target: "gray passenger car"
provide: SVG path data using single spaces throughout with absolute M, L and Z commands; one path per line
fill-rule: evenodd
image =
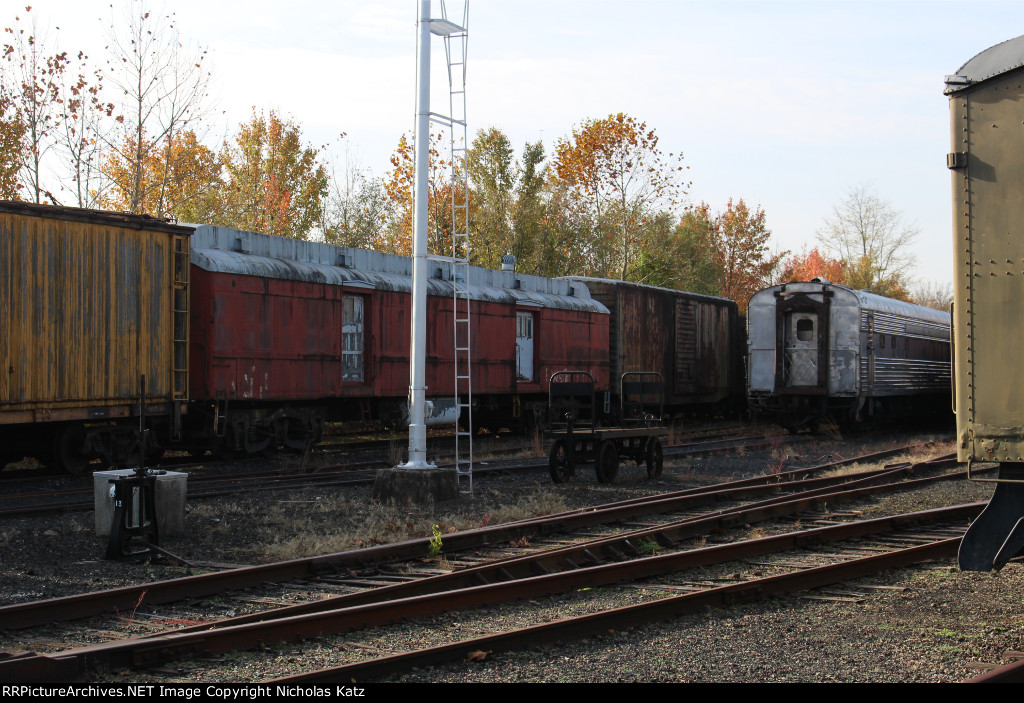
M 828 416 L 844 425 L 863 422 L 875 417 L 909 414 L 921 408 L 950 407 L 950 314 L 816 279 L 810 282 L 794 282 L 765 288 L 751 298 L 748 310 L 748 400 L 753 414 L 773 417 L 792 430 L 814 426 Z

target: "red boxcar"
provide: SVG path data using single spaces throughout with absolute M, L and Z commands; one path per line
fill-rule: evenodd
M 299 446 L 320 435 L 325 419 L 377 419 L 397 425 L 405 421 L 409 376 L 411 260 L 404 257 L 201 225 L 192 240 L 191 394 L 190 435 L 210 447 L 222 437 L 227 449 L 257 451 L 275 443 Z M 548 377 L 565 368 L 590 371 L 604 390 L 608 388 L 608 313 L 581 283 L 475 268 L 470 273 L 473 342 L 472 373 L 475 424 L 494 427 L 530 422 L 545 407 Z M 427 387 L 439 416 L 451 407 L 454 375 L 451 267 L 445 262 L 431 262 L 428 289 Z

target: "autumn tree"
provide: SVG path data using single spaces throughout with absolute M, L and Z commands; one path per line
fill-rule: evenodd
M 13 102 L 9 97 L 3 87 L 0 85 L 0 199 L 19 200 L 21 186 L 18 178 L 22 163 L 24 145 L 22 140 L 25 130 Z
M 783 255 L 771 252 L 769 248 L 771 233 L 767 228 L 765 212 L 759 207 L 751 211 L 742 199 L 734 203 L 730 198 L 725 210 L 714 214 L 705 202 L 685 210 L 673 231 L 659 234 L 659 254 L 648 254 L 652 259 L 643 263 L 649 274 L 647 283 L 705 294 L 734 298 L 743 312 L 751 295 L 758 290 L 772 283 Z
M 205 49 L 188 47 L 181 37 L 173 13 L 165 15 L 148 11 L 145 0 L 127 0 L 123 17 L 123 26 L 111 25 L 109 32 L 109 55 L 107 75 L 121 98 L 118 114 L 122 125 L 121 133 L 112 139 L 110 146 L 116 149 L 130 149 L 107 161 L 128 167 L 130 178 L 126 181 L 128 212 L 146 212 L 146 207 L 155 208 L 150 214 L 160 214 L 166 210 L 165 200 L 169 192 L 173 160 L 171 152 L 180 141 L 177 135 L 187 129 L 192 129 L 208 108 L 209 73 L 206 67 L 207 53 Z M 160 158 L 166 169 L 156 178 L 147 178 L 147 164 L 153 164 L 154 152 L 162 149 L 164 153 Z
M 825 249 L 838 257 L 843 262 L 845 277 L 848 286 L 892 297 L 907 298 L 905 278 L 915 262 L 910 249 L 919 232 L 915 227 L 902 223 L 902 214 L 888 202 L 875 195 L 869 186 L 862 184 L 851 189 L 843 203 L 834 208 L 833 215 L 827 218 L 817 233 L 818 240 Z
M 34 16 L 27 20 L 17 16 L 15 26 L 5 28 L 5 41 L 2 48 L 8 67 L 3 73 L 4 89 L 10 103 L 7 112 L 16 114 L 21 127 L 21 142 L 20 186 L 29 201 L 40 202 L 46 194 L 43 182 L 43 163 L 47 153 L 53 149 L 56 135 L 64 118 L 62 102 L 62 86 L 70 61 L 66 52 L 48 54 L 49 37 L 45 31 L 41 34 Z M 31 11 L 32 7 L 25 7 L 26 17 Z
M 212 223 L 306 240 L 323 219 L 323 206 L 328 190 L 328 176 L 325 168 L 318 160 L 319 149 L 303 144 L 300 125 L 292 120 L 283 120 L 274 110 L 265 115 L 255 110 L 251 120 L 241 125 L 232 143 L 225 144 L 222 156 L 226 182 L 221 190 L 222 206 Z
M 622 113 L 603 119 L 586 121 L 568 138 L 557 141 L 552 169 L 554 175 L 570 192 L 570 198 L 583 209 L 590 223 L 590 238 L 581 248 L 592 274 L 628 279 L 641 248 L 644 226 L 648 218 L 662 210 L 671 209 L 680 203 L 689 184 L 683 181 L 682 155 L 663 152 L 659 147 L 659 138 L 645 123 Z
M 412 139 L 403 134 L 391 158 L 392 170 L 382 182 L 390 205 L 387 225 L 381 239 L 375 248 L 407 256 L 411 255 L 414 200 L 413 196 L 415 180 L 415 147 Z M 427 205 L 428 249 L 431 253 L 451 255 L 452 198 L 453 194 L 450 178 L 450 158 L 443 155 L 445 135 L 439 131 L 428 136 L 428 201 Z
M 157 148 L 149 150 L 140 167 L 130 155 L 137 153 L 133 134 L 129 132 L 122 136 L 126 143 L 106 153 L 102 166 L 110 181 L 110 187 L 100 200 L 104 208 L 120 211 L 130 211 L 134 207 L 141 212 L 163 217 L 174 217 L 180 221 L 201 223 L 217 221 L 221 211 L 220 200 L 223 186 L 220 157 L 199 141 L 197 135 L 189 129 L 168 137 Z M 141 195 L 142 200 L 134 201 L 137 195 Z
M 746 310 L 747 302 L 754 293 L 770 284 L 783 255 L 770 253 L 769 244 L 771 234 L 766 225 L 765 212 L 759 207 L 752 212 L 741 198 L 735 205 L 730 198 L 725 211 L 718 215 L 718 251 L 722 264 L 722 295 L 737 301 L 742 312 Z
M 780 282 L 797 281 L 810 281 L 815 278 L 821 278 L 837 284 L 845 285 L 846 273 L 842 262 L 821 253 L 817 247 L 808 252 L 805 245 L 800 254 L 792 254 L 783 260 L 779 277 Z
M 66 81 L 62 91 L 63 117 L 56 137 L 65 163 L 65 173 L 68 179 L 62 183 L 61 189 L 72 192 L 72 202 L 79 207 L 98 207 L 104 184 L 101 160 L 109 122 L 115 107 L 112 102 L 105 101 L 102 90 L 103 75 L 99 70 L 94 70 L 89 80 L 81 71 L 77 76 Z M 80 52 L 78 59 L 80 69 L 85 70 L 87 57 Z

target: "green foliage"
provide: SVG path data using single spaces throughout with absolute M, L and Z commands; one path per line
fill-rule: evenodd
M 438 556 L 442 549 L 442 534 L 439 525 L 435 524 L 432 527 L 432 532 L 433 536 L 429 542 L 429 554 L 431 558 Z

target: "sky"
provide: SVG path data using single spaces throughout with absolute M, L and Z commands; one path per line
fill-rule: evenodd
M 548 152 L 583 121 L 625 111 L 655 129 L 663 151 L 681 153 L 690 169 L 688 200 L 722 210 L 730 198 L 763 208 L 776 250 L 798 251 L 816 246 L 816 233 L 854 186 L 866 185 L 901 214 L 903 223 L 920 231 L 913 249 L 917 282 L 951 282 L 951 180 L 944 161 L 950 148 L 948 99 L 942 93 L 944 78 L 985 48 L 1024 33 L 1024 3 L 987 1 L 820 1 L 816 2 L 656 0 L 471 0 L 468 25 L 467 112 L 470 133 L 492 126 L 506 131 L 518 153 L 527 141 L 542 140 Z M 334 158 L 384 176 L 398 139 L 415 124 L 416 1 L 280 0 L 178 0 L 149 7 L 174 11 L 184 44 L 208 49 L 213 76 L 214 145 L 256 109 L 274 109 L 299 121 L 310 144 L 330 143 Z M 105 31 L 125 1 L 39 0 L 31 12 L 63 48 L 104 55 Z M 441 40 L 432 42 L 432 109 L 447 111 L 447 88 Z M 462 20 L 462 2 L 448 2 L 448 17 Z M 7 27 L 20 4 L 9 3 L 0 16 Z M 433 0 L 433 16 L 441 16 L 441 1 Z

